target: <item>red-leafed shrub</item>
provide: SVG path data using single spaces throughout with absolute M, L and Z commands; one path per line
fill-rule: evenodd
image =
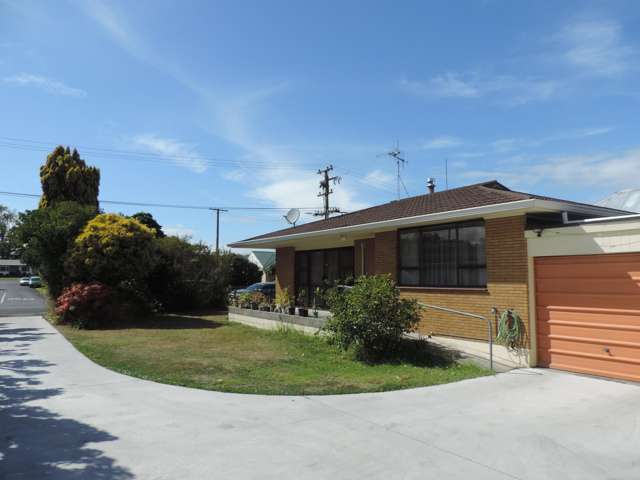
M 59 322 L 72 325 L 78 328 L 88 329 L 102 327 L 113 318 L 114 311 L 112 306 L 114 302 L 113 293 L 109 287 L 99 282 L 94 282 L 90 283 L 74 283 L 70 287 L 66 288 L 56 301 L 56 312 L 59 316 Z

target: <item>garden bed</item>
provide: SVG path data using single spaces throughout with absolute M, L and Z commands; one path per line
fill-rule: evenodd
M 102 330 L 80 330 L 67 326 L 58 326 L 59 330 L 83 353 L 98 364 L 125 374 L 159 382 L 227 392 L 294 395 L 371 392 L 402 389 L 446 383 L 490 374 L 487 370 L 471 365 L 461 365 L 443 355 L 434 347 L 428 347 L 418 355 L 409 355 L 373 365 L 355 360 L 352 355 L 335 349 L 318 336 L 307 335 L 285 328 L 274 331 L 261 330 L 227 320 L 226 314 L 208 316 L 189 316 L 167 315 Z M 415 352 L 415 344 L 408 345 L 407 353 Z

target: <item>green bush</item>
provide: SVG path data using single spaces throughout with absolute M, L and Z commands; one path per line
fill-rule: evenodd
M 230 275 L 228 282 L 231 287 L 242 288 L 255 283 L 260 282 L 262 275 L 257 265 L 249 261 L 247 257 L 226 251 L 224 254 L 230 262 Z
M 420 319 L 418 303 L 414 300 L 401 299 L 399 292 L 390 276 L 386 275 L 362 276 L 357 279 L 352 289 L 341 292 L 334 289 L 327 294 L 331 315 L 325 327 L 329 340 L 344 349 L 354 348 L 360 358 L 368 360 L 379 360 L 396 352 L 403 334 L 415 330 Z
M 217 254 L 203 243 L 193 244 L 186 239 L 173 236 L 163 238 L 158 238 L 155 242 L 155 249 L 156 265 L 149 275 L 148 282 L 152 295 L 162 306 L 165 311 L 185 311 L 202 308 L 213 307 L 225 307 L 233 261 L 233 254 L 223 253 Z

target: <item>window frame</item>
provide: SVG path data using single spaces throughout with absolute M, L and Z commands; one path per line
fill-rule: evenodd
M 404 288 L 437 289 L 479 289 L 486 290 L 488 281 L 487 269 L 486 246 L 486 222 L 483 220 L 473 220 L 461 222 L 452 222 L 441 224 L 406 228 L 397 230 L 397 272 L 398 286 Z M 457 241 L 456 256 L 456 284 L 427 285 L 424 279 L 424 273 L 427 269 L 423 256 L 422 233 L 447 229 L 455 229 L 456 235 L 456 241 L 459 237 L 459 229 L 462 227 L 480 226 L 484 228 L 484 264 L 473 265 L 465 264 L 460 264 L 460 245 Z M 408 232 L 414 232 L 418 233 L 418 267 L 403 267 L 401 255 L 401 235 Z M 461 285 L 460 280 L 460 270 L 478 270 L 485 269 L 485 283 L 477 285 Z M 413 285 L 402 283 L 402 270 L 408 271 L 409 270 L 418 271 L 418 285 Z

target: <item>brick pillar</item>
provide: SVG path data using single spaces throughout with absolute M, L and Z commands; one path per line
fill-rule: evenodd
M 295 295 L 295 248 L 293 247 L 276 248 L 276 276 L 275 280 L 276 284 L 276 293 L 281 292 L 283 288 L 287 288 L 289 293 L 292 297 Z
M 375 245 L 374 249 L 375 263 L 375 274 L 390 274 L 395 281 L 397 278 L 397 230 L 392 231 L 375 233 Z

